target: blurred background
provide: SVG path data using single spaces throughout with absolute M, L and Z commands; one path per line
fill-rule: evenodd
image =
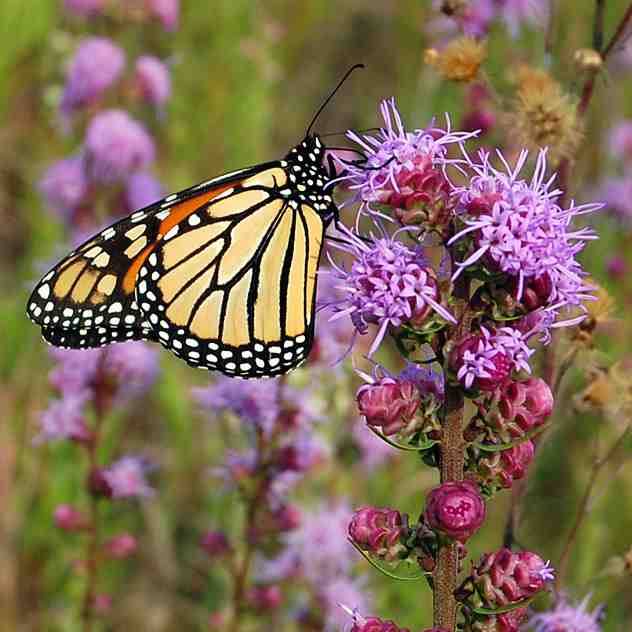
M 163 2 L 76 0 L 4 0 L 0 6 L 0 376 L 0 630 L 180 630 L 227 629 L 235 568 L 203 536 L 221 530 L 237 549 L 244 544 L 244 489 L 225 483 L 226 449 L 243 450 L 249 443 L 230 406 L 207 405 L 195 387 L 206 389 L 213 379 L 157 349 L 119 360 L 138 388 L 104 412 L 98 455 L 91 455 L 80 440 L 62 441 L 59 427 L 81 413 L 89 426 L 96 413 L 83 401 L 69 405 L 68 381 L 84 379 L 82 362 L 69 369 L 67 357 L 53 357 L 24 313 L 28 294 L 42 273 L 80 239 L 109 222 L 160 196 L 225 172 L 280 157 L 301 138 L 317 107 L 352 63 L 364 63 L 367 68 L 353 76 L 319 118 L 317 132 L 328 133 L 380 126 L 379 101 L 394 95 L 408 128 L 423 127 L 448 112 L 455 128 L 483 128 L 482 144 L 515 151 L 518 83 L 526 65 L 550 74 L 561 85 L 565 107 L 578 104 L 587 78 L 594 77 L 594 91 L 583 120 L 570 130 L 560 157 L 571 199 L 608 202 L 605 210 L 589 219 L 602 237 L 583 252 L 583 263 L 603 289 L 595 322 L 560 387 L 553 429 L 539 450 L 522 503 L 516 542 L 557 563 L 591 471 L 596 447 L 609 446 L 626 424 L 632 394 L 630 343 L 632 211 L 632 47 L 623 36 L 604 64 L 593 66 L 576 52 L 593 46 L 595 5 L 602 5 L 605 37 L 610 38 L 629 4 L 623 0 L 557 0 L 552 18 L 546 1 L 472 3 L 488 11 L 456 21 L 442 2 L 274 1 Z M 350 509 L 366 504 L 396 507 L 416 518 L 437 474 L 408 453 L 387 450 L 365 438 L 355 416 L 354 393 L 360 383 L 347 360 L 333 371 L 324 362 L 321 354 L 289 378 L 296 407 L 309 406 L 320 450 L 314 463 L 283 497 L 301 516 L 298 536 L 282 535 L 302 550 L 303 575 L 277 582 L 282 595 L 250 595 L 239 624 L 243 630 L 343 629 L 327 607 L 338 600 L 416 630 L 431 624 L 431 594 L 423 582 L 394 581 L 376 572 L 345 542 L 344 525 Z M 603 631 L 632 630 L 632 472 L 629 441 L 599 475 L 570 560 L 565 587 L 575 600 L 592 593 L 593 604 L 607 604 Z M 129 548 L 99 558 L 92 618 L 80 617 L 90 570 L 79 516 L 91 512 L 85 472 L 133 453 L 150 462 L 151 493 L 102 505 L 100 543 L 126 533 Z M 436 57 L 462 29 L 487 40 L 485 59 L 475 81 L 455 81 Z M 495 496 L 485 528 L 468 546 L 471 558 L 501 546 L 512 494 L 509 490 Z M 124 143 L 137 143 L 130 157 L 103 156 L 94 119 L 113 109 L 123 110 Z M 338 564 L 329 597 L 309 582 L 310 556 L 327 547 Z M 109 173 L 76 174 L 72 159 L 102 159 Z M 255 582 L 267 582 L 273 573 L 261 559 L 250 567 Z M 88 37 L 106 40 L 109 45 L 77 57 Z M 268 560 L 278 558 L 283 545 L 276 542 L 257 551 Z M 560 343 L 562 355 L 573 348 L 569 338 Z M 326 531 L 340 517 L 341 530 Z M 143 56 L 163 64 L 139 63 Z M 380 360 L 393 364 L 387 349 Z

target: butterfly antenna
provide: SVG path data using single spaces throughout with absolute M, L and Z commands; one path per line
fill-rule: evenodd
M 319 108 L 315 114 L 306 131 L 306 136 L 309 136 L 312 128 L 319 116 L 340 88 L 351 74 L 353 72 L 357 69 L 361 68 L 365 68 L 364 64 L 354 64 L 345 74 L 333 90 L 328 96 Z

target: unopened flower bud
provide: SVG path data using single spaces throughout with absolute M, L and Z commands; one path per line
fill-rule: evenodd
M 478 565 L 474 570 L 472 577 L 479 594 L 487 607 L 495 608 L 511 604 L 532 596 L 544 588 L 545 583 L 554 579 L 553 569 L 536 554 L 528 551 L 514 552 L 507 548 L 503 548 L 496 552 L 483 555 Z
M 112 489 L 104 473 L 105 472 L 104 468 L 94 468 L 88 475 L 87 485 L 89 493 L 95 497 L 104 498 L 112 498 Z
M 402 530 L 402 517 L 399 511 L 387 508 L 364 507 L 356 511 L 348 527 L 349 536 L 355 544 L 364 550 L 390 562 L 401 556 L 406 550 L 399 540 Z
M 259 612 L 268 611 L 278 608 L 282 604 L 283 596 L 280 587 L 275 585 L 262 585 L 251 587 L 247 594 L 247 600 L 250 607 Z
M 277 509 L 273 514 L 273 518 L 276 528 L 281 532 L 286 532 L 296 530 L 300 525 L 302 516 L 300 511 L 295 505 L 286 504 Z
M 103 616 L 108 614 L 111 610 L 113 602 L 112 596 L 108 594 L 102 593 L 95 596 L 93 604 L 94 611 L 98 614 Z
M 88 519 L 80 512 L 68 504 L 62 504 L 57 507 L 54 512 L 54 522 L 57 527 L 63 530 L 73 532 L 86 530 L 89 526 Z
M 104 551 L 108 557 L 119 559 L 125 559 L 134 553 L 137 548 L 137 541 L 135 537 L 128 533 L 122 533 L 108 540 L 104 545 Z
M 420 394 L 415 384 L 407 380 L 397 380 L 386 377 L 375 383 L 363 385 L 357 392 L 357 399 L 359 411 L 366 419 L 368 425 L 374 427 L 380 427 L 385 435 L 393 435 L 405 428 L 418 410 L 421 399 Z
M 400 628 L 392 620 L 385 620 L 375 617 L 357 617 L 357 620 L 352 627 L 350 632 L 410 632 L 409 628 Z
M 444 483 L 431 490 L 428 496 L 425 513 L 426 521 L 431 528 L 453 539 L 464 542 L 472 536 L 480 527 L 485 519 L 486 509 L 477 484 L 467 480 L 465 481 L 452 481 Z
M 504 423 L 514 422 L 522 431 L 527 432 L 538 426 L 542 425 L 553 410 L 554 400 L 551 390 L 545 381 L 540 378 L 533 377 L 520 382 L 513 381 L 506 384 L 501 392 L 498 408 Z M 518 433 L 513 433 L 515 437 Z
M 223 556 L 230 551 L 230 544 L 224 532 L 220 531 L 208 531 L 200 538 L 200 546 L 207 554 L 212 559 L 216 559 Z

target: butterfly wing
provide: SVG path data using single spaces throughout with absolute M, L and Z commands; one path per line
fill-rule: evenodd
M 266 165 L 226 175 L 169 196 L 137 212 L 105 229 L 72 252 L 44 276 L 36 286 L 27 304 L 27 313 L 31 320 L 41 326 L 43 338 L 53 345 L 71 348 L 95 347 L 125 340 L 140 339 L 156 340 L 157 336 L 146 323 L 146 319 L 136 304 L 135 289 L 139 268 L 158 242 L 179 222 L 240 180 L 251 176 Z
M 43 338 L 56 345 L 80 349 L 130 339 L 156 340 L 192 365 L 242 377 L 262 377 L 284 373 L 304 361 L 313 339 L 316 274 L 325 226 L 320 215 L 308 204 L 291 199 L 283 163 L 275 162 L 227 175 L 173 195 L 118 222 L 78 248 L 45 276 L 35 288 L 27 307 L 30 318 L 42 327 Z
M 301 363 L 309 351 L 313 338 L 316 275 L 324 231 L 324 221 L 313 208 L 289 198 L 289 190 L 284 189 L 286 174 L 277 166 L 250 177 L 211 201 L 202 209 L 174 227 L 164 238 L 140 268 L 136 292 L 137 303 L 163 345 L 192 365 L 246 378 L 271 376 L 284 373 Z

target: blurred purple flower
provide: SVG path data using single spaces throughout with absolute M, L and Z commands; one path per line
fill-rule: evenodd
M 52 209 L 65 220 L 69 219 L 71 213 L 83 200 L 88 190 L 88 181 L 85 173 L 83 160 L 79 157 L 73 157 L 56 162 L 47 169 L 39 183 L 39 188 L 45 198 L 48 205 Z
M 147 9 L 151 15 L 160 20 L 165 30 L 169 31 L 173 31 L 178 28 L 179 14 L 179 0 L 145 0 Z
M 549 18 L 550 6 L 549 0 L 493 0 L 496 6 L 500 17 L 506 24 L 512 36 L 517 38 L 521 26 L 526 25 L 533 26 L 540 29 L 544 29 Z M 471 4 L 478 4 L 477 1 Z
M 76 15 L 84 17 L 92 16 L 97 14 L 105 7 L 107 0 L 64 0 L 64 6 L 65 10 Z
M 114 536 L 104 543 L 103 548 L 106 555 L 114 559 L 125 559 L 132 555 L 138 549 L 138 543 L 135 537 L 128 533 L 121 533 L 121 534 Z
M 604 201 L 606 208 L 621 222 L 626 225 L 632 225 L 632 173 L 620 178 L 610 178 L 605 180 L 601 185 L 598 194 Z
M 88 393 L 93 384 L 103 352 L 101 349 L 72 350 L 51 347 L 48 353 L 57 363 L 49 375 L 49 383 L 65 397 L 70 397 Z
M 353 131 L 346 132 L 347 137 L 359 146 L 362 154 L 366 156 L 366 162 L 356 165 L 337 160 L 344 174 L 340 179 L 346 187 L 355 192 L 354 201 L 361 202 L 361 208 L 370 211 L 376 211 L 372 205 L 379 204 L 387 204 L 394 194 L 400 199 L 403 185 L 410 180 L 410 173 L 445 164 L 447 145 L 462 142 L 475 134 L 431 128 L 426 130 L 419 129 L 409 132 L 404 129 L 400 114 L 393 99 L 383 101 L 380 108 L 386 126 L 375 135 L 359 134 Z
M 89 526 L 89 520 L 80 512 L 69 504 L 61 504 L 56 507 L 54 511 L 53 518 L 56 527 L 66 531 L 79 531 L 86 530 Z
M 157 378 L 159 367 L 157 350 L 140 341 L 133 341 L 120 344 L 112 345 L 105 354 L 103 367 L 107 374 L 113 376 L 118 386 L 116 396 L 119 401 L 124 401 L 143 395 L 153 384 Z
M 611 130 L 609 138 L 609 146 L 611 155 L 615 158 L 622 161 L 632 161 L 632 120 L 625 119 L 621 121 Z
M 171 84 L 170 73 L 168 66 L 158 58 L 153 56 L 146 55 L 138 58 L 135 64 L 135 80 L 141 94 L 146 101 L 153 105 L 160 106 L 164 104 L 169 97 Z
M 467 35 L 478 38 L 485 36 L 496 14 L 495 0 L 476 0 L 467 3 L 466 7 L 457 15 L 452 17 L 442 17 L 432 20 L 427 27 L 428 32 L 434 34 L 438 32 L 450 33 L 460 28 Z M 433 6 L 436 12 L 439 10 L 444 2 L 444 0 L 433 0 Z
M 555 177 L 545 180 L 546 166 L 546 149 L 539 152 L 532 180 L 528 182 L 518 178 L 529 154 L 525 149 L 520 155 L 515 168 L 511 168 L 500 151 L 496 152 L 506 171 L 500 171 L 491 166 L 489 153 L 482 150 L 479 154 L 481 162 L 477 165 L 467 156 L 469 167 L 474 173 L 469 185 L 454 188 L 465 227 L 448 242 L 448 246 L 470 235 L 473 253 L 458 265 L 454 280 L 467 268 L 477 263 L 494 272 L 502 271 L 516 280 L 516 299 L 522 299 L 529 284 L 537 284 L 537 295 L 532 289 L 528 295 L 541 299 L 547 310 L 556 314 L 564 307 L 580 307 L 585 300 L 591 300 L 590 287 L 583 282 L 586 274 L 574 257 L 583 249 L 587 240 L 595 239 L 596 235 L 589 227 L 572 231 L 571 223 L 575 217 L 601 209 L 603 204 L 586 204 L 563 209 L 556 203 L 563 192 L 551 188 Z
M 127 209 L 131 212 L 145 207 L 161 199 L 164 195 L 164 191 L 159 181 L 150 174 L 145 172 L 138 172 L 130 176 L 126 182 L 125 197 Z
M 148 497 L 153 495 L 154 491 L 147 482 L 145 476 L 148 471 L 153 468 L 143 458 L 134 456 L 126 456 L 121 458 L 102 471 L 102 476 L 109 488 L 112 498 Z
M 96 180 L 106 183 L 126 178 L 134 172 L 143 170 L 154 160 L 155 148 L 153 140 L 143 125 L 130 117 L 128 113 L 122 110 L 113 109 L 101 112 L 93 118 L 86 132 L 86 157 L 90 173 Z
M 227 412 L 232 413 L 248 424 L 259 427 L 267 434 L 271 432 L 275 421 L 280 414 L 279 401 L 279 380 L 241 381 L 226 377 L 218 377 L 213 384 L 203 388 L 192 388 L 192 395 L 199 405 L 215 416 Z
M 342 299 L 327 306 L 335 311 L 331 321 L 349 315 L 359 334 L 366 334 L 368 324 L 376 324 L 379 328 L 368 355 L 373 355 L 391 327 L 396 328 L 410 321 L 420 324 L 434 311 L 447 321 L 455 322 L 454 317 L 440 303 L 441 299 L 435 275 L 423 253 L 419 247 L 412 249 L 396 238 L 405 228 L 391 236 L 370 239 L 367 243 L 350 231 L 345 232 L 346 243 L 335 247 L 355 257 L 349 272 L 332 262 L 335 278 L 339 283 L 338 288 L 343 295 Z
M 588 611 L 588 603 L 590 599 L 590 594 L 577 605 L 572 605 L 564 598 L 560 599 L 552 610 L 534 615 L 528 621 L 526 629 L 531 629 L 535 632 L 601 632 L 601 627 L 599 623 L 602 612 L 602 607 L 597 607 L 593 612 Z
M 92 103 L 100 97 L 120 76 L 125 66 L 125 55 L 122 49 L 106 38 L 95 37 L 84 40 L 79 46 L 68 68 L 65 87 L 61 102 L 61 108 L 63 112 L 67 113 Z
M 354 442 L 360 451 L 363 463 L 367 469 L 371 470 L 382 465 L 388 460 L 395 456 L 395 452 L 392 447 L 369 430 L 361 419 L 358 419 L 353 425 L 351 434 Z
M 85 392 L 66 396 L 61 399 L 52 400 L 47 409 L 40 414 L 39 419 L 40 431 L 35 439 L 36 443 L 48 442 L 62 440 L 71 440 L 79 442 L 85 442 L 89 440 L 91 435 L 86 424 L 83 412 L 83 408 L 88 398 L 89 394 Z

